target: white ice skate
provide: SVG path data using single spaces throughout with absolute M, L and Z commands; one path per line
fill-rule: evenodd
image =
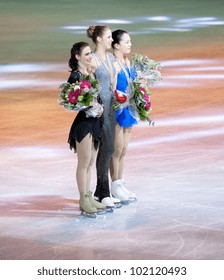
M 125 204 L 125 205 L 129 204 L 129 196 L 123 192 L 121 180 L 116 180 L 111 183 L 111 193 L 114 198 L 116 198 L 120 199 L 121 203 L 121 204 Z
M 136 195 L 135 193 L 131 192 L 126 188 L 125 184 L 125 180 L 123 179 L 121 179 L 122 187 L 122 189 L 127 196 L 129 197 L 129 201 L 132 202 L 136 201 L 137 200 Z

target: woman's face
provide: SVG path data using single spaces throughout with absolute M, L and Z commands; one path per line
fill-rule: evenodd
M 92 57 L 93 59 L 91 48 L 88 46 L 87 46 L 84 48 L 83 49 L 80 56 L 79 54 L 77 57 L 77 58 L 80 63 L 85 66 L 87 66 L 91 65 Z
M 103 46 L 105 50 L 107 50 L 111 48 L 112 41 L 113 41 L 112 37 L 112 33 L 110 29 L 109 28 L 105 30 L 102 37 L 99 37 L 98 43 L 99 43 Z
M 122 36 L 121 40 L 118 45 L 118 47 L 119 51 L 123 53 L 124 54 L 129 54 L 131 51 L 131 45 L 132 47 L 131 39 L 129 35 L 130 34 L 124 33 Z

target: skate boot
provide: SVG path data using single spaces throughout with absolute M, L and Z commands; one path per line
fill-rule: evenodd
M 136 201 L 136 199 L 137 201 L 136 194 L 131 192 L 126 188 L 125 184 L 125 180 L 123 178 L 122 180 L 121 178 L 122 188 L 125 194 L 129 197 L 129 201 Z
M 117 180 L 111 183 L 111 193 L 113 197 L 120 199 L 121 203 L 126 205 L 129 204 L 129 196 L 126 194 L 124 192 L 122 188 L 122 184 L 121 180 Z
M 86 193 L 90 196 L 89 197 L 90 201 L 92 205 L 96 208 L 97 208 L 97 214 L 101 214 L 106 213 L 106 205 L 102 203 L 101 203 L 93 198 L 92 192 L 90 191 Z
M 79 203 L 80 207 L 81 215 L 92 218 L 96 218 L 97 214 L 96 216 L 97 208 L 94 206 L 93 206 L 90 200 L 90 197 L 88 193 L 80 193 L 80 201 Z
M 121 200 L 117 198 L 116 198 L 111 195 L 112 196 L 110 196 L 113 203 L 116 204 L 120 204 L 121 202 Z
M 105 206 L 106 205 L 107 212 L 113 212 L 113 207 L 114 209 L 115 205 L 111 198 L 112 197 L 105 197 L 101 200 L 101 204 L 102 202 Z
M 107 201 L 108 201 L 110 205 L 112 205 L 113 202 L 114 204 L 120 204 L 121 200 L 120 202 L 120 199 L 116 198 L 111 195 L 112 196 L 110 196 L 111 201 L 110 201 L 107 197 Z M 93 198 L 97 201 L 99 201 L 99 197 L 94 196 Z M 114 207 L 114 206 L 110 206 L 113 207 Z M 112 203 L 111 203 L 111 202 L 112 200 Z
M 111 213 L 113 212 L 113 208 L 115 208 L 115 205 L 111 197 L 106 197 L 102 199 L 101 202 L 103 204 L 106 206 L 106 212 L 111 212 Z M 99 198 L 100 197 L 94 196 L 93 199 L 98 202 L 100 201 Z
M 111 195 L 110 197 L 112 201 L 114 204 L 114 208 L 121 208 L 122 206 L 121 200 L 117 198 L 116 198 Z

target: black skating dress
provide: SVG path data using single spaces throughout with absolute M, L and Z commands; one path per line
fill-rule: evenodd
M 70 146 L 70 149 L 74 149 L 74 152 L 76 152 L 76 141 L 81 142 L 85 137 L 89 132 L 92 136 L 94 144 L 94 148 L 97 150 L 98 147 L 100 142 L 101 134 L 102 121 L 102 117 L 98 118 L 99 117 L 88 117 L 87 119 L 86 114 L 84 109 L 83 111 L 79 111 L 74 120 L 71 126 L 68 139 L 68 142 Z M 76 81 L 80 81 L 81 73 L 78 71 L 72 71 L 68 80 L 69 83 L 75 83 Z M 99 99 L 99 103 L 101 103 Z

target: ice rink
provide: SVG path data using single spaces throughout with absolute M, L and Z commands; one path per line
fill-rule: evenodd
M 1 154 L 0 169 L 1 194 L 0 201 L 0 259 L 5 260 L 29 259 L 56 260 L 116 259 L 158 260 L 178 260 L 186 259 L 190 260 L 224 259 L 224 253 L 224 106 L 224 62 L 222 49 L 215 58 L 207 55 L 207 51 L 194 51 L 183 59 L 178 58 L 162 61 L 163 80 L 152 91 L 152 117 L 155 122 L 154 128 L 142 122 L 133 128 L 132 137 L 126 157 L 125 175 L 127 187 L 137 194 L 137 201 L 94 219 L 81 217 L 78 207 L 78 193 L 75 178 L 77 158 L 69 149 L 67 142 L 68 131 L 75 115 L 58 106 L 57 99 L 58 91 L 57 86 L 67 76 L 66 65 L 24 65 L 23 74 L 19 73 L 16 65 L 11 69 L 1 68 L 1 77 L 10 77 L 11 84 L 1 83 L 0 154 Z M 95 168 L 92 175 L 92 190 L 95 190 Z M 49 69 L 60 69 L 60 71 L 53 71 L 48 75 Z

